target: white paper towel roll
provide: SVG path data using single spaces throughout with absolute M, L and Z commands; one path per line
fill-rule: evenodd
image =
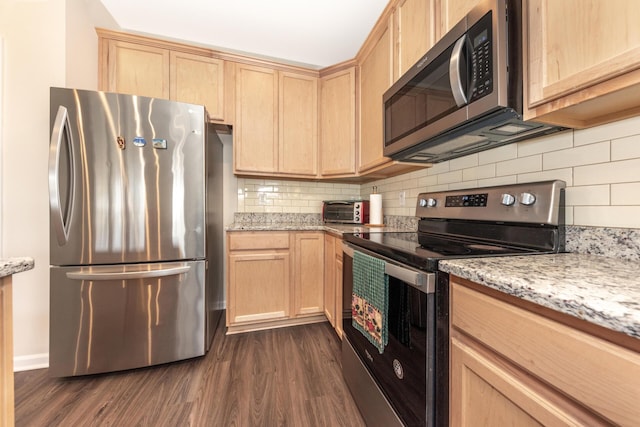
M 369 219 L 369 223 L 372 225 L 383 225 L 382 202 L 382 194 L 370 194 Z

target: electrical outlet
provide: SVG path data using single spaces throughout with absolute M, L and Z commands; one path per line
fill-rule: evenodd
M 404 207 L 406 202 L 406 192 L 404 191 L 400 191 L 399 194 L 399 205 L 402 207 Z

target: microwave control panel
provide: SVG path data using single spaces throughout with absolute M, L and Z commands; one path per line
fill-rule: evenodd
M 493 89 L 492 30 L 492 12 L 488 12 L 483 18 L 470 28 L 467 35 L 472 47 L 471 60 L 471 66 L 472 70 L 471 81 L 471 86 L 472 90 L 470 98 L 470 102 L 480 98 L 491 93 Z

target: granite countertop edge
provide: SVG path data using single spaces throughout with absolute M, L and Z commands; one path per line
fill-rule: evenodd
M 559 254 L 476 258 L 440 261 L 439 266 L 440 270 L 522 299 L 640 339 L 640 283 L 635 262 L 594 255 L 564 253 Z
M 12 258 L 0 259 L 0 278 L 2 278 L 18 273 L 30 270 L 34 268 L 34 259 L 30 257 L 14 257 Z
M 230 231 L 234 232 L 241 231 L 325 231 L 334 233 L 339 235 L 344 234 L 367 232 L 371 233 L 384 232 L 399 232 L 416 231 L 408 228 L 383 226 L 385 227 L 374 227 L 363 225 L 341 224 L 312 224 L 290 223 L 257 223 L 253 224 L 239 223 L 235 223 L 225 227 L 226 231 Z

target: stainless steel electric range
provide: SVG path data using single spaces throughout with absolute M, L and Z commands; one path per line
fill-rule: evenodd
M 564 251 L 564 182 L 560 181 L 539 182 L 453 191 L 422 193 L 417 197 L 416 216 L 420 218 L 417 232 L 377 232 L 344 234 L 343 305 L 343 328 L 344 332 L 342 358 L 344 377 L 368 426 L 448 426 L 448 376 L 449 276 L 437 270 L 439 261 L 456 258 L 540 254 Z M 372 289 L 383 292 L 382 325 L 375 325 L 385 330 L 388 341 L 382 349 L 374 344 L 355 324 L 362 301 L 361 296 L 354 294 L 354 270 L 360 272 L 372 264 L 365 264 L 368 257 L 384 263 L 384 281 L 366 284 Z

